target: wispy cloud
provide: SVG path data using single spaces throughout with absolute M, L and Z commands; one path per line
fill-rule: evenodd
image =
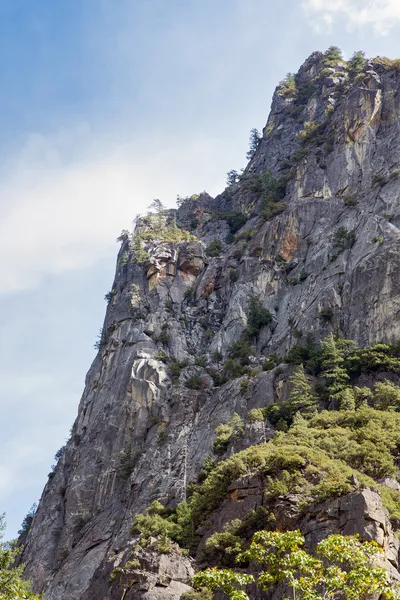
M 400 0 L 331 0 L 327 3 L 326 0 L 302 0 L 301 5 L 307 15 L 316 29 L 322 33 L 336 21 L 341 18 L 345 19 L 348 30 L 353 30 L 366 26 L 372 26 L 376 33 L 381 35 L 385 35 L 394 27 L 400 23 Z
M 49 137 L 36 135 L 31 137 L 9 166 L 10 170 L 7 180 L 0 184 L 0 205 L 4 211 L 0 226 L 0 265 L 2 276 L 0 283 L 0 295 L 35 288 L 46 276 L 89 267 L 115 252 L 115 238 L 122 228 L 129 228 L 135 214 L 144 211 L 154 197 L 160 197 L 171 205 L 178 194 L 202 191 L 190 187 L 197 178 L 196 171 L 211 174 L 207 164 L 213 164 L 212 155 L 220 150 L 220 142 L 199 136 L 182 145 L 163 147 L 158 139 L 158 150 L 146 149 L 144 141 L 138 140 L 134 147 L 97 139 L 99 148 L 95 148 L 96 139 L 89 135 L 83 141 L 87 148 L 82 152 L 80 147 L 81 139 L 73 131 L 69 137 L 76 138 L 75 145 L 69 153 L 77 155 L 77 159 L 65 161 L 62 155 L 62 147 L 66 145 L 65 133 Z

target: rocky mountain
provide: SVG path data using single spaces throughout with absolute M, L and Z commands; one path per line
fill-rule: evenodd
M 400 214 L 400 62 L 382 58 L 365 61 L 360 54 L 347 63 L 332 49 L 311 54 L 295 76 L 289 75 L 275 90 L 269 119 L 259 139 L 255 133 L 249 162 L 242 174 L 231 173 L 230 184 L 216 199 L 205 193 L 180 200 L 178 210 L 165 211 L 157 201 L 151 214 L 138 219 L 134 233 L 123 232 L 114 280 L 94 362 L 90 368 L 71 437 L 45 487 L 25 545 L 26 575 L 46 600 L 89 600 L 178 599 L 188 590 L 195 568 L 226 563 L 216 533 L 227 532 L 244 541 L 259 528 L 300 529 L 311 549 L 328 533 L 360 534 L 363 539 L 376 540 L 385 550 L 387 568 L 398 580 L 400 499 L 398 472 L 400 381 Z M 319 406 L 317 416 L 296 398 L 289 378 L 300 363 L 305 365 L 304 395 Z M 177 526 L 167 533 L 131 524 L 157 500 L 150 513 Z M 271 598 L 255 590 L 252 597 Z

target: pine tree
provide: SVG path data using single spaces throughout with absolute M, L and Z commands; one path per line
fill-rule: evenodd
M 249 150 L 246 155 L 247 160 L 252 160 L 255 154 L 259 144 L 261 140 L 261 136 L 259 132 L 256 128 L 253 128 L 250 133 L 249 144 Z
M 318 410 L 318 401 L 316 396 L 313 392 L 310 384 L 304 371 L 304 367 L 300 363 L 296 368 L 289 380 L 290 384 L 290 390 L 288 400 L 288 407 L 292 415 L 294 415 L 298 412 L 304 417 L 310 417 Z
M 322 343 L 323 358 L 322 363 L 322 371 L 321 375 L 325 379 L 327 396 L 331 400 L 338 402 L 341 407 L 349 403 L 350 398 L 347 392 L 343 396 L 343 392 L 348 388 L 349 376 L 344 366 L 344 357 L 342 352 L 331 333 L 327 337 Z M 354 403 L 354 394 L 353 401 Z
M 136 234 L 131 240 L 130 245 L 130 249 L 133 254 L 133 258 L 135 263 L 142 263 L 146 261 L 150 257 L 149 253 L 145 250 L 143 240 Z
M 348 387 L 338 393 L 337 397 L 339 401 L 339 406 L 340 410 L 355 410 L 356 404 L 354 391 L 349 387 Z
M 166 209 L 164 205 L 161 200 L 157 199 L 154 199 L 150 205 L 148 207 L 149 210 L 154 212 L 158 214 L 162 214 L 164 213 Z
M 239 175 L 237 171 L 232 169 L 227 174 L 226 182 L 228 186 L 231 186 L 237 183 L 239 178 Z
M 351 58 L 348 62 L 348 69 L 351 76 L 354 76 L 361 72 L 365 65 L 366 61 L 365 53 L 360 50 L 355 52 Z

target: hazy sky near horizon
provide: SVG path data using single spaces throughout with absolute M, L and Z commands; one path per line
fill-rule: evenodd
M 173 207 L 177 194 L 184 196 L 204 190 L 214 195 L 224 188 L 226 171 L 244 167 L 250 128 L 262 129 L 266 121 L 274 87 L 289 71 L 295 71 L 310 53 L 338 44 L 348 58 L 354 50 L 362 49 L 369 55 L 399 56 L 400 3 L 396 0 L 286 0 L 280 3 L 266 0 L 0 0 L 0 60 L 2 80 L 0 146 L 0 417 L 0 512 L 7 511 L 8 537 L 14 536 L 31 504 L 39 499 L 56 450 L 64 444 L 74 420 L 87 371 L 94 356 L 93 344 L 105 313 L 104 295 L 111 288 L 117 250 L 115 239 L 155 197 Z

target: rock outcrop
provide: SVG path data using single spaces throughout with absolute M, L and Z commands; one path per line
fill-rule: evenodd
M 342 63 L 324 68 L 322 53 L 315 53 L 303 64 L 296 78 L 300 94 L 293 95 L 280 85 L 274 95 L 270 117 L 254 155 L 239 181 L 213 200 L 207 193 L 187 200 L 167 217 L 196 236 L 178 241 L 143 238 L 145 260 L 137 261 L 130 236 L 124 235 L 97 355 L 89 371 L 72 435 L 54 473 L 46 485 L 23 553 L 27 576 L 46 600 L 137 599 L 180 598 L 194 570 L 188 557 L 144 553 L 123 579 L 110 582 L 110 573 L 128 559 L 134 543 L 131 527 L 135 514 L 142 512 L 156 499 L 171 506 L 186 498 L 186 485 L 197 478 L 205 459 L 211 454 L 217 425 L 228 422 L 235 412 L 244 420 L 249 411 L 286 397 L 285 365 L 262 372 L 262 362 L 275 353 L 282 355 L 301 337 L 311 333 L 316 341 L 335 331 L 363 346 L 379 341 L 393 342 L 400 337 L 400 145 L 399 126 L 400 72 L 379 59 L 368 62 L 356 80 L 350 78 Z M 394 573 L 398 566 L 398 543 L 377 492 L 368 487 L 312 507 L 303 519 L 290 522 L 302 529 L 311 547 L 329 532 L 357 533 L 382 544 Z M 258 336 L 254 356 L 248 357 L 253 376 L 215 383 L 215 372 L 220 373 L 232 343 L 239 340 L 247 324 L 250 295 L 258 297 L 273 317 Z M 262 503 L 263 483 L 251 476 L 229 488 L 230 501 L 238 516 Z M 244 435 L 228 444 L 226 456 L 269 439 L 274 432 L 261 423 L 246 423 Z M 225 518 L 217 512 L 213 520 L 222 527 Z

